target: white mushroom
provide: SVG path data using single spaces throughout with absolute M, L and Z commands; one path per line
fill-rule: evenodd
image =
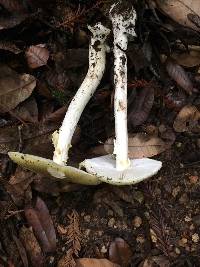
M 87 159 L 80 165 L 85 168 L 87 172 L 100 176 L 100 180 L 109 183 L 119 185 L 132 184 L 137 183 L 157 173 L 163 164 L 159 161 L 145 158 L 141 159 L 131 160 L 128 157 L 128 142 L 127 119 L 127 59 L 125 51 L 126 51 L 128 42 L 128 35 L 136 36 L 134 29 L 136 17 L 136 11 L 132 8 L 124 8 L 124 4 L 121 2 L 113 5 L 110 10 L 110 17 L 113 26 L 114 42 L 114 73 L 115 95 L 114 103 L 115 121 L 115 127 L 116 137 L 114 145 L 114 154 L 117 156 L 115 160 L 112 155 L 103 156 L 91 159 Z
M 107 46 L 105 43 L 107 36 L 111 31 L 100 23 L 98 23 L 92 27 L 88 27 L 92 34 L 89 50 L 89 68 L 85 78 L 69 106 L 61 127 L 60 126 L 59 132 L 53 132 L 53 141 L 55 149 L 54 153 L 53 160 L 46 159 L 32 155 L 19 153 L 20 152 L 9 152 L 8 154 L 11 159 L 20 165 L 35 172 L 38 172 L 58 178 L 66 178 L 70 182 L 84 184 L 98 184 L 99 182 L 97 177 L 75 168 L 66 165 L 68 158 L 68 152 L 71 145 L 71 140 L 79 119 L 86 105 L 99 84 L 102 78 L 105 69 Z

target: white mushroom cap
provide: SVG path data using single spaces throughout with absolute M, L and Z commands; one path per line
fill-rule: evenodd
M 159 171 L 162 166 L 162 162 L 153 159 L 145 158 L 130 160 L 130 165 L 127 169 L 120 171 L 116 169 L 116 161 L 112 155 L 108 155 L 85 160 L 81 163 L 81 167 L 84 167 L 88 173 L 92 174 L 97 176 L 100 181 L 116 185 L 126 185 L 138 183 L 154 175 Z

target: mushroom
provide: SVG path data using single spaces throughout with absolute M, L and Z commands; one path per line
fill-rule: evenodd
M 150 177 L 158 172 L 162 165 L 163 164 L 159 161 L 146 158 L 130 160 L 128 156 L 128 141 L 127 118 L 127 59 L 125 51 L 126 51 L 128 42 L 128 35 L 136 36 L 134 29 L 136 17 L 135 9 L 126 7 L 123 1 L 113 5 L 112 6 L 109 13 L 113 28 L 114 40 L 114 73 L 115 95 L 114 102 L 115 124 L 115 132 L 116 138 L 114 144 L 114 150 L 115 158 L 111 155 L 102 156 L 97 158 L 87 159 L 81 163 L 81 166 L 85 168 L 88 173 L 99 176 L 99 180 L 112 184 L 119 185 L 125 185 L 137 183 Z
M 98 86 L 102 78 L 105 69 L 106 55 L 108 48 L 105 42 L 110 30 L 100 23 L 98 23 L 92 27 L 88 27 L 92 34 L 89 50 L 89 68 L 85 78 L 69 106 L 62 124 L 58 132 L 57 131 L 53 133 L 52 138 L 55 149 L 54 153 L 53 160 L 43 158 L 32 155 L 15 152 L 9 152 L 8 154 L 11 159 L 18 164 L 32 171 L 41 173 L 62 179 L 63 178 L 70 182 L 84 184 L 96 184 L 100 183 L 96 176 L 70 166 L 65 166 L 68 159 L 68 152 L 71 145 L 71 140 L 77 124 L 82 113 L 86 105 Z

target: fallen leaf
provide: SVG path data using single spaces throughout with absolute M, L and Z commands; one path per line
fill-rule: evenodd
M 25 53 L 29 67 L 33 69 L 41 66 L 46 65 L 49 58 L 49 52 L 47 48 L 46 49 L 45 44 L 39 44 L 37 45 L 33 45 L 28 48 Z
M 23 4 L 23 1 L 13 0 L 0 0 L 0 4 L 6 9 L 10 12 L 21 13 L 23 13 L 25 10 L 25 8 Z
M 200 126 L 199 122 L 200 118 L 200 112 L 195 106 L 189 105 L 185 105 L 180 111 L 175 119 L 173 126 L 174 130 L 177 132 L 200 132 Z
M 1 65 L 0 68 L 0 111 L 1 113 L 10 111 L 10 110 L 14 108 L 20 103 L 29 97 L 33 91 L 36 85 L 36 82 L 35 78 L 31 75 L 27 74 L 23 74 L 21 75 L 17 73 L 6 65 Z
M 28 267 L 28 261 L 26 251 L 20 240 L 14 235 L 13 234 L 13 239 L 16 244 L 18 250 L 22 261 L 24 266 L 24 267 Z
M 28 16 L 29 15 L 23 14 L 15 14 L 17 15 L 5 16 L 0 16 L 0 30 L 12 28 L 18 25 L 24 21 Z
M 129 157 L 132 159 L 147 157 L 152 157 L 161 153 L 170 148 L 173 143 L 175 140 L 175 136 L 172 131 L 171 140 L 166 140 L 162 139 L 156 135 L 147 134 L 143 133 L 138 133 L 133 136 L 130 136 L 128 141 L 129 153 Z M 113 138 L 110 138 L 105 142 L 104 147 L 105 151 L 109 154 L 113 154 Z
M 36 201 L 36 203 L 35 208 L 30 207 L 26 207 L 25 210 L 25 216 L 30 226 L 32 226 L 34 232 L 37 238 L 40 242 L 44 251 L 47 252 L 54 252 L 56 248 L 56 236 L 54 226 L 47 207 L 45 203 L 38 197 Z
M 200 31 L 200 29 L 193 23 L 188 19 L 188 14 L 191 14 L 200 16 L 200 8 L 199 1 L 197 0 L 156 0 L 157 6 L 162 12 L 166 14 L 175 21 L 184 26 L 189 27 L 195 30 Z
M 126 241 L 121 238 L 115 238 L 115 240 L 110 244 L 109 251 L 109 260 L 120 265 L 120 266 L 127 267 L 128 267 L 131 262 L 131 259 L 133 255 L 130 247 L 126 242 Z
M 11 115 L 13 115 L 20 119 L 21 120 L 25 122 L 29 122 L 36 123 L 38 122 L 38 109 L 37 104 L 35 98 L 31 97 L 18 105 L 13 111 L 12 109 Z
M 23 51 L 19 49 L 14 43 L 7 41 L 0 41 L 0 49 L 3 50 L 9 51 L 15 54 L 18 54 Z
M 182 88 L 186 91 L 186 92 L 191 94 L 194 89 L 193 85 L 188 75 L 184 69 L 173 60 L 169 58 L 169 59 L 166 60 L 166 69 L 170 77 Z
M 82 258 L 77 260 L 76 261 L 76 267 L 121 267 L 117 264 L 113 263 L 106 259 L 100 259 L 86 258 Z
M 132 127 L 134 127 L 140 125 L 145 122 L 148 117 L 154 102 L 154 90 L 153 86 L 150 85 L 143 88 L 139 88 L 135 97 L 134 98 L 133 102 L 128 107 L 129 111 L 128 118 L 128 123 L 130 123 Z
M 27 228 L 24 226 L 20 229 L 19 234 L 20 240 L 21 240 L 30 258 L 32 265 L 32 266 L 43 267 L 44 265 L 45 260 L 38 242 L 35 237 L 31 228 Z
M 178 64 L 185 67 L 194 67 L 200 65 L 200 46 L 189 45 L 188 47 L 188 51 L 182 50 L 181 50 L 177 52 L 173 52 L 171 55 L 171 56 L 175 61 L 176 59 L 177 64 Z

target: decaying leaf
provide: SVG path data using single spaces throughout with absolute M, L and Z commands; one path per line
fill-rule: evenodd
M 197 0 L 156 0 L 157 6 L 160 10 L 166 14 L 175 21 L 180 24 L 184 26 L 189 27 L 195 30 L 200 31 L 200 28 L 199 28 L 193 23 L 188 18 L 188 14 L 191 14 L 200 16 L 200 8 L 199 1 Z
M 28 267 L 28 261 L 26 252 L 24 246 L 23 246 L 21 241 L 14 235 L 13 234 L 13 239 L 16 244 L 18 250 L 22 261 L 24 266 L 24 267 Z
M 138 89 L 138 92 L 134 98 L 133 102 L 128 107 L 130 112 L 128 115 L 128 123 L 129 123 L 134 127 L 140 125 L 145 122 L 148 117 L 150 111 L 153 105 L 154 101 L 154 89 L 151 85 L 143 88 Z
M 17 73 L 6 65 L 1 65 L 0 68 L 0 112 L 3 113 L 3 112 L 7 112 L 14 108 L 20 103 L 29 97 L 34 89 L 36 85 L 36 81 L 34 77 L 31 75 L 27 74 L 23 74 L 21 75 Z
M 193 90 L 194 90 L 193 85 L 188 75 L 184 69 L 173 60 L 171 59 L 167 59 L 166 64 L 166 69 L 169 75 L 179 86 L 183 88 L 186 92 L 191 94 Z
M 9 51 L 15 54 L 20 54 L 18 53 L 22 52 L 14 43 L 7 41 L 0 41 L 0 49 L 3 50 Z
M 47 48 L 46 48 L 44 44 L 39 44 L 37 45 L 33 45 L 28 48 L 26 52 L 25 52 L 28 64 L 30 68 L 37 68 L 41 66 L 46 65 L 49 57 L 49 52 Z
M 38 121 L 38 109 L 37 104 L 35 98 L 32 97 L 19 104 L 13 111 L 12 109 L 11 115 L 17 116 L 16 117 L 24 122 L 28 122 L 37 123 Z
M 6 9 L 10 12 L 15 12 L 20 13 L 25 11 L 24 4 L 23 6 L 23 1 L 17 0 L 0 0 L 0 4 Z
M 36 203 L 35 208 L 30 207 L 26 207 L 25 210 L 25 216 L 30 226 L 32 226 L 35 235 L 42 245 L 43 251 L 47 252 L 51 252 L 55 251 L 56 247 L 56 236 L 54 226 L 47 207 L 45 203 L 38 197 L 36 201 Z
M 174 141 L 175 141 L 175 137 L 174 133 L 170 130 L 170 139 L 171 140 L 167 139 L 166 140 L 162 139 L 156 135 L 152 134 L 138 133 L 129 137 L 128 143 L 129 147 L 129 157 L 133 159 L 135 158 L 152 157 L 161 153 L 170 148 Z M 113 138 L 109 138 L 104 145 L 104 148 L 107 153 L 112 154 L 113 152 Z
M 32 265 L 32 266 L 43 267 L 44 265 L 45 260 L 38 242 L 35 237 L 31 228 L 27 228 L 23 226 L 20 230 L 19 233 L 20 240 L 21 240 L 30 258 Z
M 0 16 L 0 30 L 12 28 L 18 25 L 24 21 L 28 16 L 29 15 L 23 14 L 15 14 L 17 15 L 7 16 Z
M 162 256 L 156 256 L 150 257 L 146 259 L 141 263 L 140 264 L 138 267 L 156 267 L 154 266 L 161 267 L 168 267 L 170 266 L 170 262 L 165 256 L 161 255 Z
M 121 267 L 117 264 L 113 263 L 106 259 L 100 259 L 86 258 L 82 258 L 77 260 L 76 261 L 76 267 Z
M 180 65 L 186 67 L 194 67 L 200 65 L 200 46 L 197 46 L 191 45 L 189 46 L 188 47 L 188 51 L 185 51 L 185 49 L 181 51 L 181 50 L 177 52 L 173 52 L 171 55 L 172 58 Z
M 111 244 L 109 248 L 109 259 L 111 262 L 119 264 L 121 266 L 128 267 L 131 262 L 132 254 L 132 252 L 130 247 L 126 242 L 126 241 L 121 238 L 115 238 L 115 239 Z
M 178 132 L 200 132 L 200 122 L 199 124 L 200 116 L 200 112 L 196 107 L 191 105 L 186 105 L 188 106 L 185 106 L 181 109 L 176 118 L 173 125 L 175 131 Z

